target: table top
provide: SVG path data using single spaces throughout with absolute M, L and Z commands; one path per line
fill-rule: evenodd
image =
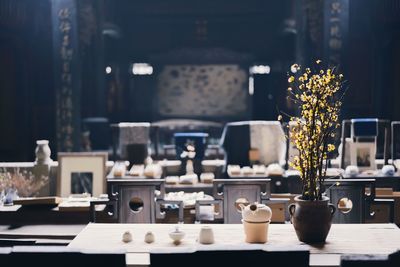
M 176 225 L 170 224 L 96 224 L 90 223 L 82 230 L 68 246 L 77 249 L 125 249 L 129 253 L 148 253 L 152 251 L 165 250 L 172 252 L 185 251 L 231 249 L 262 249 L 266 250 L 279 248 L 286 250 L 295 246 L 309 249 L 311 254 L 389 254 L 400 249 L 400 230 L 395 224 L 333 224 L 325 245 L 308 245 L 298 241 L 292 224 L 270 224 L 269 229 L 268 240 L 267 244 L 249 244 L 244 242 L 244 233 L 242 224 L 211 224 L 215 238 L 215 243 L 211 245 L 200 245 L 196 240 L 202 224 L 180 224 L 179 228 L 186 233 L 181 245 L 175 246 L 169 237 L 168 233 L 174 230 Z M 144 236 L 147 231 L 152 231 L 155 236 L 155 242 L 151 244 L 144 243 Z M 132 233 L 133 241 L 129 243 L 122 242 L 122 234 L 128 230 Z
M 11 225 L 15 224 L 22 225 L 55 224 L 53 225 L 76 224 L 81 224 L 86 225 L 90 220 L 89 207 L 81 207 L 59 208 L 58 206 L 50 205 L 36 205 L 29 206 L 14 205 L 10 206 L 0 206 L 0 225 Z M 107 222 L 111 222 L 109 216 L 103 213 L 104 206 L 98 204 L 97 213 L 98 211 L 97 218 L 103 219 Z
M 0 239 L 9 238 L 19 239 L 22 238 L 45 239 L 68 239 L 70 240 L 77 236 L 85 227 L 86 226 L 81 224 L 69 225 L 35 225 L 17 226 L 0 225 Z

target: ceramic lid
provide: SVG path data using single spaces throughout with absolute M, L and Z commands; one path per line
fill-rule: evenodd
M 270 221 L 270 220 L 272 216 L 272 210 L 266 205 L 264 204 L 255 203 L 242 207 L 242 219 L 248 222 L 265 222 Z

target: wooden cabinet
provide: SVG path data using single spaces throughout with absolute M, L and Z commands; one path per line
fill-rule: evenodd
M 129 178 L 108 178 L 107 181 L 109 192 L 118 196 L 118 221 L 121 223 L 156 223 L 156 201 L 163 199 L 165 190 L 164 187 L 164 179 L 151 179 Z

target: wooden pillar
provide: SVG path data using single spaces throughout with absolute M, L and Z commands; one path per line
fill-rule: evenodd
M 81 81 L 80 72 L 79 49 L 78 16 L 78 0 L 52 0 L 51 5 L 53 44 L 54 74 L 54 82 L 56 94 L 56 123 L 57 145 L 57 150 L 65 152 L 80 151 L 81 127 L 81 114 L 80 109 Z
M 97 116 L 106 117 L 107 113 L 107 102 L 106 83 L 104 58 L 104 37 L 103 33 L 104 19 L 104 1 L 94 0 L 95 14 L 97 21 L 97 27 L 94 44 L 95 48 L 95 58 L 96 74 L 95 74 L 97 89 L 96 107 Z
M 79 13 L 78 15 L 79 35 L 79 49 L 81 68 L 81 82 L 82 86 L 81 111 L 82 118 L 91 117 L 106 117 L 106 102 L 104 53 L 103 28 L 104 0 L 77 0 Z

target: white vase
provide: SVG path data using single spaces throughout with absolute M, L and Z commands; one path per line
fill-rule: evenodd
M 37 146 L 35 150 L 36 158 L 35 163 L 38 164 L 48 164 L 52 161 L 50 157 L 51 155 L 51 151 L 49 145 L 48 146 L 49 142 L 48 140 L 37 140 L 36 142 Z

